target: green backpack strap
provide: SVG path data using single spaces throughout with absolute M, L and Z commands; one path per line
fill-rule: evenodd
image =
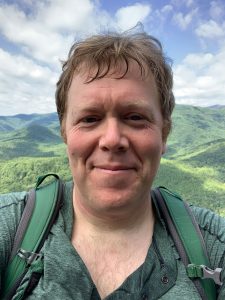
M 180 196 L 163 187 L 152 190 L 152 195 L 153 201 L 157 202 L 171 236 L 172 236 L 178 252 L 187 270 L 187 275 L 194 280 L 193 281 L 202 299 L 211 300 L 216 300 L 216 290 L 215 283 L 221 285 L 220 274 L 222 269 L 218 268 L 214 270 L 211 270 L 209 260 L 204 241 L 197 223 L 194 216 L 186 202 L 183 201 Z
M 9 263 L 4 274 L 1 290 L 2 292 L 1 299 L 11 299 L 15 293 L 32 262 L 40 256 L 39 252 L 42 247 L 57 216 L 60 208 L 62 206 L 63 192 L 63 184 L 57 174 L 48 174 L 38 178 L 35 188 L 28 193 L 26 204 L 15 236 L 14 243 Z M 46 185 L 41 185 L 45 179 L 50 176 L 55 179 Z

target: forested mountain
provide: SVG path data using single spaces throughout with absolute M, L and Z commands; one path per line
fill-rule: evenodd
M 173 129 L 168 141 L 168 146 L 167 153 L 164 155 L 159 172 L 155 181 L 155 185 L 163 185 L 179 193 L 190 202 L 196 204 L 208 207 L 224 215 L 225 215 L 225 107 L 219 106 L 204 108 L 191 106 L 177 105 L 173 115 Z M 34 185 L 37 176 L 41 175 L 48 172 L 55 172 L 68 181 L 71 177 L 65 152 L 65 147 L 60 136 L 58 119 L 56 113 L 42 114 L 7 116 L 0 116 L 0 192 L 18 191 L 26 189 Z

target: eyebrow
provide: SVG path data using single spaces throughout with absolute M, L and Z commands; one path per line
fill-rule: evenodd
M 147 104 L 147 103 L 140 100 L 136 101 L 134 101 L 123 103 L 124 102 L 119 103 L 119 106 L 123 108 L 134 109 L 141 109 L 148 110 L 152 109 L 149 107 L 151 106 Z
M 144 103 L 140 107 L 140 101 L 139 104 L 135 103 L 128 103 L 128 105 L 123 105 L 119 108 L 122 112 L 126 110 L 128 110 L 135 113 L 135 112 L 146 113 L 147 113 L 148 116 L 151 121 L 152 119 L 153 123 L 156 119 L 156 117 L 150 106 L 149 106 Z M 78 113 L 76 110 L 72 110 L 71 115 L 72 113 L 73 118 L 75 118 L 78 116 L 76 115 L 94 114 L 98 114 L 100 111 L 99 107 L 102 107 L 102 105 L 93 106 L 91 105 L 83 108 L 81 107 Z
M 119 110 L 123 111 L 124 110 L 131 110 L 143 112 L 147 112 L 151 118 L 151 119 L 155 119 L 154 114 L 152 111 L 150 103 L 146 103 L 146 101 L 142 101 L 141 99 L 137 100 L 138 99 L 132 100 L 133 99 L 124 102 L 121 100 L 120 102 L 115 105 L 117 105 Z M 72 109 L 72 116 L 76 116 L 78 112 L 77 110 L 79 110 L 79 114 L 82 113 L 82 114 L 89 113 L 97 113 L 104 109 L 104 104 L 101 103 L 103 102 L 97 102 L 93 99 L 93 102 L 90 98 L 86 103 L 86 100 L 84 106 L 83 103 L 78 103 L 77 107 Z
M 150 104 L 149 106 L 146 102 L 142 102 L 141 100 L 133 103 L 128 103 L 128 104 L 124 106 L 124 108 L 128 108 L 127 109 L 132 111 L 132 110 L 136 111 L 135 110 L 143 112 L 146 112 L 149 116 L 151 120 L 155 120 L 156 117 L 155 116 L 152 110 Z
M 137 109 L 151 109 L 151 106 L 146 103 L 145 101 L 139 100 L 132 100 L 128 102 L 129 101 L 123 102 L 122 100 L 118 103 L 117 104 L 119 108 Z M 78 109 L 85 110 L 96 110 L 100 108 L 98 107 L 102 107 L 102 103 L 96 102 L 95 100 L 91 100 L 87 102 L 86 102 L 84 106 L 80 102 L 77 106 Z

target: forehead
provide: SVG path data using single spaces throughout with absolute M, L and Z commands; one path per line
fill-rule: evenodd
M 86 70 L 74 75 L 69 91 L 68 96 L 67 111 L 66 115 L 74 116 L 85 112 L 113 111 L 112 110 L 119 112 L 130 110 L 138 110 L 147 111 L 152 110 L 160 114 L 161 110 L 157 89 L 153 75 L 149 72 L 148 76 L 143 77 L 140 69 L 138 65 L 136 65 L 129 69 L 126 75 L 119 79 L 119 75 L 121 76 L 121 70 L 113 70 L 106 75 L 105 77 L 91 81 L 90 80 L 92 73 Z
M 105 78 L 109 77 L 117 79 L 125 77 L 136 76 L 137 80 L 138 79 L 142 78 L 143 79 L 148 76 L 148 74 L 152 72 L 149 69 L 146 64 L 142 63 L 138 63 L 137 61 L 130 59 L 126 61 L 121 59 L 117 60 L 119 61 L 114 60 L 107 62 L 104 64 L 100 65 L 93 63 L 93 65 L 91 65 L 85 62 L 81 63 L 77 69 L 74 74 L 74 76 L 79 75 L 83 77 L 85 81 L 89 82 L 94 80 L 97 79 Z
M 151 72 L 147 71 L 147 67 L 142 69 L 137 62 L 133 61 L 126 65 L 125 63 L 121 64 L 118 64 L 110 69 L 103 70 L 99 70 L 95 67 L 87 69 L 85 65 L 81 66 L 78 71 L 74 73 L 68 93 L 68 98 L 71 98 L 71 96 L 75 96 L 81 93 L 84 94 L 84 93 L 93 91 L 97 88 L 101 89 L 109 87 L 114 87 L 118 87 L 118 91 L 114 88 L 114 92 L 121 92 L 126 91 L 129 95 L 129 91 L 132 93 L 137 93 L 142 90 L 151 89 L 151 93 L 153 91 L 158 94 L 157 90 L 157 86 L 154 78 Z

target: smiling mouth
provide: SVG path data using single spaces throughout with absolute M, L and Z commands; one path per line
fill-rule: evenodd
M 96 169 L 103 172 L 114 174 L 122 173 L 132 171 L 133 169 L 133 171 L 136 169 L 129 167 L 110 167 L 112 166 L 108 167 L 104 166 L 105 167 L 101 167 L 95 166 L 97 167 L 93 167 Z

